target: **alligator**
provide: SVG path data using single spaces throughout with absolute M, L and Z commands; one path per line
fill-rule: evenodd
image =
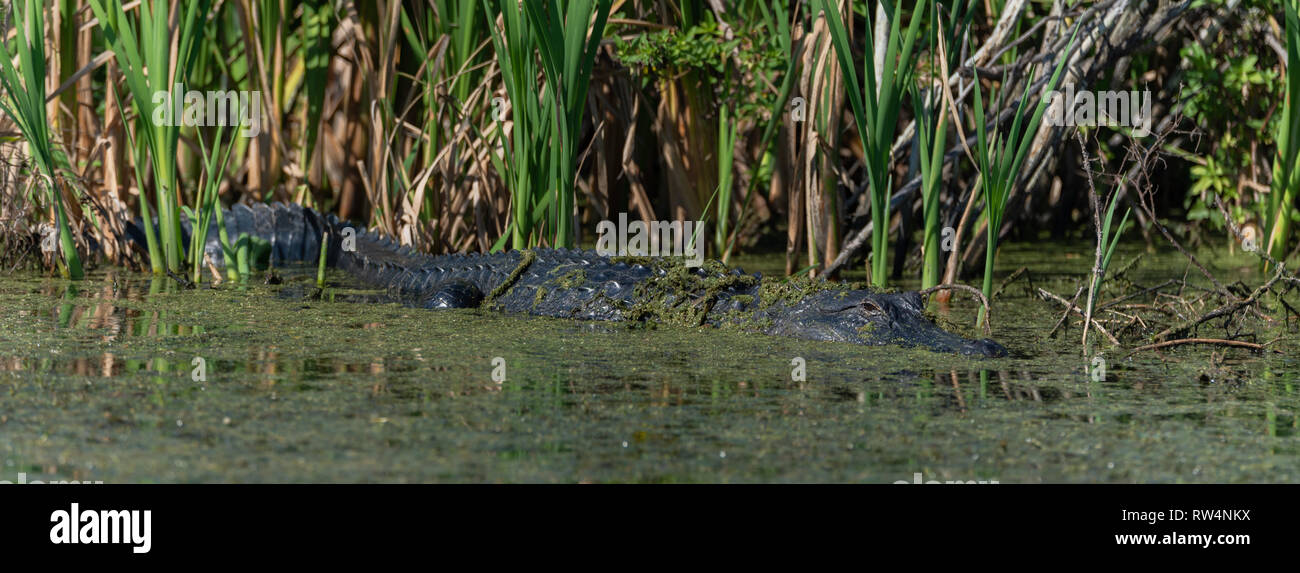
M 486 308 L 542 316 L 587 320 L 644 322 L 731 327 L 811 340 L 926 348 L 938 352 L 994 357 L 1006 355 L 1006 348 L 989 339 L 967 339 L 944 330 L 925 316 L 921 294 L 914 292 L 890 293 L 824 281 L 767 279 L 711 260 L 691 269 L 679 259 L 650 257 L 609 257 L 590 250 L 539 248 L 487 254 L 426 255 L 381 234 L 295 204 L 236 204 L 222 212 L 229 238 L 249 235 L 261 246 L 263 264 L 318 263 L 322 239 L 326 239 L 326 265 L 343 270 L 407 305 L 431 309 Z M 215 265 L 226 263 L 214 220 L 203 247 Z M 144 244 L 138 220 L 128 231 L 132 238 Z M 189 243 L 189 222 L 183 221 L 184 242 Z

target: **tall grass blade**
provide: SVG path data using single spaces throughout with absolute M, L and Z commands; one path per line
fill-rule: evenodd
M 874 41 L 868 32 L 861 82 L 853 62 L 853 54 L 846 28 L 837 8 L 829 4 L 829 0 L 814 0 L 814 10 L 825 16 L 839 64 L 844 77 L 856 127 L 863 145 L 871 194 L 872 226 L 871 284 L 883 287 L 887 280 L 887 261 L 889 202 L 892 187 L 891 162 L 892 141 L 902 100 L 913 72 L 913 48 L 928 6 L 927 2 L 918 3 L 911 15 L 911 21 L 905 35 L 901 31 L 903 0 L 897 0 L 892 9 L 886 13 L 890 28 L 880 83 L 877 87 L 874 57 Z M 872 30 L 869 8 L 867 29 Z
M 313 0 L 303 3 L 302 22 L 301 32 L 304 49 L 305 84 L 307 105 L 303 144 L 299 162 L 305 168 L 310 162 L 313 155 L 322 115 L 329 64 L 332 49 L 331 40 L 333 29 L 333 9 L 331 0 Z
M 54 231 L 57 235 L 60 257 L 56 257 L 61 274 L 66 278 L 79 280 L 85 275 L 72 237 L 56 170 L 56 151 L 50 135 L 50 124 L 46 112 L 46 77 L 44 22 L 42 6 L 33 0 L 23 0 L 21 11 L 14 2 L 14 21 L 18 23 L 15 32 L 16 45 L 12 47 L 5 41 L 4 54 L 0 54 L 0 81 L 7 95 L 0 100 L 0 109 L 17 124 L 27 143 L 38 172 L 34 174 L 46 191 L 46 198 L 54 213 Z M 16 51 L 20 68 L 16 70 L 8 55 L 10 50 Z
M 982 290 L 985 296 L 991 298 L 993 270 L 997 247 L 997 238 L 1011 190 L 1018 178 L 1020 170 L 1037 131 L 1050 98 L 1043 96 L 1026 124 L 1025 115 L 1033 82 L 1028 82 L 1016 109 L 1010 131 L 1001 136 L 995 131 L 990 135 L 985 122 L 982 91 L 979 81 L 975 81 L 975 118 L 977 129 L 977 159 L 985 202 L 987 229 L 985 266 Z M 1074 45 L 1078 30 L 1077 25 L 1069 42 L 1060 57 L 1054 72 L 1044 89 L 1045 94 L 1052 92 L 1057 86 Z M 982 308 L 979 315 L 980 324 L 985 318 Z
M 577 171 L 578 141 L 593 64 L 613 0 L 540 0 L 523 3 L 529 20 L 539 33 L 535 36 L 549 92 L 554 105 L 550 161 L 547 171 L 552 177 L 549 193 L 553 195 L 555 224 L 554 245 L 558 247 L 572 247 L 574 239 L 575 178 Z
M 137 133 L 148 150 L 153 168 L 160 244 L 158 249 L 149 248 L 151 253 L 160 252 L 163 260 L 150 260 L 155 274 L 169 271 L 181 274 L 184 260 L 180 220 L 181 215 L 177 177 L 177 157 L 181 122 L 173 110 L 166 109 L 163 104 L 176 104 L 183 95 L 174 87 L 185 83 L 195 58 L 195 38 L 204 29 L 198 25 L 208 11 L 209 0 L 198 0 L 178 4 L 176 9 L 184 11 L 178 18 L 177 35 L 174 39 L 176 60 L 172 61 L 173 38 L 169 30 L 167 1 L 143 0 L 138 4 L 139 17 L 134 18 L 126 13 L 121 0 L 90 0 L 91 7 L 126 79 L 136 114 Z M 144 225 L 153 225 L 143 206 Z
M 1274 159 L 1268 205 L 1264 218 L 1267 241 L 1265 250 L 1274 260 L 1283 261 L 1287 252 L 1287 241 L 1291 232 L 1295 201 L 1300 188 L 1300 171 L 1297 167 L 1297 159 L 1300 155 L 1300 105 L 1295 98 L 1300 97 L 1300 65 L 1295 65 L 1300 59 L 1300 19 L 1297 15 L 1297 0 L 1284 0 L 1287 61 L 1285 76 L 1285 98 L 1276 136 L 1277 154 Z

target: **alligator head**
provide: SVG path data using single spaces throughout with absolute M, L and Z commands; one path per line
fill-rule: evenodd
M 818 340 L 837 341 L 868 345 L 887 345 L 918 346 L 941 352 L 997 357 L 1006 355 L 1006 349 L 990 339 L 972 340 L 945 331 L 925 317 L 921 297 L 917 292 L 895 293 L 881 293 L 865 290 L 825 291 L 812 294 L 769 315 L 773 323 L 766 333 Z

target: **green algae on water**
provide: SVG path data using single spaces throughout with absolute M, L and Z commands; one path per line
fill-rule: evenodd
M 1183 348 L 1122 358 L 1125 350 L 1102 347 L 1106 376 L 1095 380 L 1078 348 L 1077 327 L 1061 338 L 1046 338 L 1060 311 L 1013 284 L 994 303 L 993 338 L 1014 350 L 1012 358 L 976 359 L 905 348 L 863 346 L 771 337 L 731 328 L 628 329 L 620 325 L 499 313 L 484 309 L 429 311 L 390 304 L 318 301 L 292 296 L 312 283 L 311 268 L 300 277 L 285 269 L 286 285 L 247 284 L 180 290 L 140 275 L 95 271 L 77 285 L 28 273 L 0 277 L 0 480 L 16 481 L 18 471 L 48 479 L 124 482 L 823 482 L 890 483 L 922 473 L 925 480 L 994 479 L 1003 482 L 1300 482 L 1300 378 L 1290 361 L 1300 346 L 1286 338 L 1276 344 L 1286 355 L 1257 355 L 1234 349 Z M 1009 244 L 998 261 L 1008 271 L 1029 263 L 1036 287 L 1071 292 L 1092 261 L 1087 250 L 1040 263 L 1043 246 Z M 1156 284 L 1185 267 L 1178 255 L 1159 254 L 1128 272 L 1137 284 Z M 954 323 L 970 324 L 979 303 L 959 296 L 939 316 Z M 329 270 L 331 291 L 361 295 L 344 274 Z M 1237 269 L 1240 261 L 1205 258 L 1211 270 Z M 807 365 L 802 381 L 791 376 L 796 357 Z M 501 383 L 492 376 L 499 357 L 506 373 Z M 205 377 L 195 381 L 196 358 L 204 359 Z M 771 302 L 799 293 L 768 293 Z

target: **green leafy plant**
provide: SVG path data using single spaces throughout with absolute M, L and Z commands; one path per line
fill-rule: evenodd
M 510 0 L 497 0 L 504 27 L 500 31 L 491 21 L 492 39 L 511 106 L 514 125 L 511 139 L 505 146 L 505 161 L 493 156 L 494 165 L 506 180 L 512 197 L 511 242 L 515 249 L 527 248 L 540 242 L 541 237 L 534 234 L 539 222 L 546 221 L 549 226 L 549 237 L 553 246 L 566 247 L 573 245 L 573 217 L 577 163 L 577 145 L 587 90 L 595 55 L 611 5 L 610 0 L 543 1 L 520 3 Z M 538 54 L 546 81 L 544 87 L 538 84 Z M 488 6 L 484 0 L 486 14 L 495 14 Z
M 426 57 L 414 79 L 418 81 L 423 110 L 421 157 L 425 165 L 432 164 L 453 133 L 445 133 L 440 122 L 441 113 L 447 102 L 439 100 L 439 91 L 445 89 L 451 97 L 451 104 L 458 108 L 465 105 L 477 73 L 473 71 L 480 35 L 484 33 L 483 19 L 478 13 L 482 0 L 437 0 L 427 3 L 414 3 L 403 6 L 400 15 L 402 33 L 411 50 Z M 447 44 L 440 58 L 429 60 L 437 55 L 442 39 L 447 37 Z M 444 84 L 450 84 L 449 90 Z
M 328 0 L 313 0 L 302 4 L 301 44 L 303 45 L 304 81 L 307 98 L 306 118 L 302 146 L 301 162 L 305 166 L 310 162 L 315 146 L 323 109 L 331 50 L 331 35 L 333 31 L 333 13 L 332 2 Z M 465 0 L 472 5 L 474 0 Z
M 549 138 L 551 122 L 545 121 L 555 103 L 548 98 L 543 98 L 536 80 L 538 71 L 534 54 L 535 34 L 531 22 L 522 12 L 517 2 L 510 0 L 497 0 L 503 27 L 499 30 L 493 21 L 489 21 L 493 43 L 501 70 L 501 75 L 510 103 L 513 128 L 507 141 L 504 136 L 503 113 L 499 104 L 494 102 L 492 112 L 496 133 L 501 137 L 504 159 L 491 155 L 495 170 L 502 176 L 510 193 L 512 214 L 509 232 L 493 248 L 498 250 L 508 238 L 514 249 L 524 249 L 533 245 L 534 211 L 544 216 L 548 190 L 547 181 L 538 175 L 546 172 L 544 148 Z M 484 1 L 485 14 L 494 14 L 493 10 Z
M 1300 170 L 1297 166 L 1297 159 L 1300 154 L 1300 104 L 1295 99 L 1300 96 L 1300 65 L 1292 65 L 1300 59 L 1300 19 L 1297 15 L 1297 1 L 1285 0 L 1285 14 L 1288 63 L 1285 76 L 1285 98 L 1276 134 L 1277 153 L 1274 158 L 1272 173 L 1272 184 L 1265 218 L 1266 250 L 1274 259 L 1280 261 L 1284 259 L 1291 228 L 1297 191 L 1300 191 Z
M 981 187 L 985 202 L 987 224 L 985 265 L 982 291 L 987 298 L 992 298 L 992 279 L 997 247 L 997 237 L 1010 193 L 1017 180 L 1050 98 L 1042 97 L 1026 123 L 1026 113 L 1033 82 L 1028 82 L 1016 109 L 1010 130 L 1004 134 L 997 133 L 996 124 L 992 132 L 986 127 L 981 84 L 976 80 L 974 112 L 977 130 L 977 159 Z M 1049 94 L 1057 86 L 1075 40 L 1076 28 L 1044 91 Z M 978 317 L 981 324 L 986 316 L 982 308 Z M 996 94 L 991 94 L 990 101 L 996 101 Z
M 1116 208 L 1120 202 L 1119 198 L 1123 183 L 1122 179 L 1112 194 L 1104 217 L 1098 229 L 1098 254 L 1097 265 L 1091 276 L 1088 297 L 1085 307 L 1085 321 L 1091 321 L 1097 294 L 1104 281 L 1106 273 L 1119 240 L 1125 230 L 1131 210 L 1127 208 L 1117 228 L 1113 226 L 1113 218 Z M 1088 339 L 1089 325 L 1084 324 L 1082 344 L 1086 347 Z
M 192 281 L 197 285 L 201 280 L 205 244 L 211 223 L 215 217 L 218 226 L 219 238 L 228 273 L 234 270 L 237 255 L 229 240 L 218 196 L 221 181 L 234 143 L 222 144 L 225 128 L 224 124 L 218 127 L 214 140 L 214 149 L 209 149 L 200 136 L 198 139 L 203 157 L 204 177 L 200 190 L 195 196 L 196 203 L 192 211 L 191 228 L 193 232 L 190 243 L 190 259 L 192 263 Z
M 1217 231 L 1225 228 L 1215 206 L 1216 199 L 1222 200 L 1238 224 L 1257 215 L 1268 236 L 1270 229 L 1288 235 L 1294 210 L 1287 209 L 1277 225 L 1272 223 L 1281 206 L 1286 185 L 1278 185 L 1278 192 L 1262 193 L 1238 182 L 1254 179 L 1259 161 L 1252 149 L 1277 144 L 1281 150 L 1285 110 L 1276 103 L 1285 97 L 1281 75 L 1274 69 L 1273 50 L 1268 48 L 1267 36 L 1248 23 L 1255 15 L 1271 12 L 1280 7 L 1276 0 L 1233 0 L 1231 10 L 1224 0 L 1208 0 L 1196 3 L 1223 15 L 1221 25 L 1232 34 L 1222 33 L 1184 43 L 1179 52 L 1183 86 L 1178 92 L 1183 115 L 1194 122 L 1201 134 L 1196 155 L 1186 157 L 1194 164 L 1190 169 L 1191 186 L 1184 202 L 1188 221 L 1205 223 Z M 1286 28 L 1288 36 L 1293 29 L 1289 24 Z
M 539 33 L 535 36 L 549 92 L 555 103 L 550 151 L 549 177 L 555 205 L 555 247 L 571 247 L 574 243 L 575 180 L 578 166 L 578 143 L 589 83 L 596 54 L 613 0 L 546 0 L 523 3 L 528 16 Z
M 761 24 L 753 33 L 771 37 L 771 51 L 764 56 L 753 58 L 757 63 L 749 67 L 755 75 L 772 80 L 779 74 L 781 80 L 779 88 L 772 98 L 762 92 L 750 92 L 755 108 L 766 111 L 767 116 L 759 146 L 767 155 L 782 122 L 784 110 L 791 97 L 798 74 L 791 72 L 792 35 L 785 7 L 780 2 L 772 3 L 770 10 L 767 2 L 760 0 L 752 3 L 757 10 Z M 760 183 L 770 183 L 772 161 L 764 161 L 756 174 L 750 177 L 741 201 L 741 209 L 726 246 L 720 256 L 726 263 L 744 225 L 755 191 Z M 743 121 L 746 104 L 741 101 L 736 122 Z
M 126 13 L 121 0 L 90 0 L 91 6 L 126 80 L 135 114 L 136 134 L 148 152 L 153 167 L 159 234 L 154 233 L 148 201 L 142 197 L 140 202 L 153 273 L 160 274 L 166 271 L 183 273 L 183 253 L 177 171 L 178 144 L 181 129 L 178 117 L 169 122 L 156 121 L 155 114 L 159 105 L 166 105 L 155 95 L 173 92 L 173 82 L 184 83 L 195 58 L 194 41 L 201 33 L 200 23 L 208 11 L 209 0 L 199 0 L 183 3 L 175 37 L 169 32 L 168 3 L 155 0 L 141 0 L 138 21 Z M 171 93 L 173 102 L 183 94 Z M 176 60 L 171 60 L 174 39 Z M 196 266 L 202 261 L 191 261 Z
M 719 105 L 731 105 L 731 115 L 741 121 L 755 120 L 771 109 L 778 93 L 768 90 L 755 90 L 752 82 L 776 82 L 789 63 L 789 29 L 782 3 L 756 2 L 751 19 L 729 22 L 732 26 L 744 28 L 733 31 L 730 40 L 715 20 L 705 20 L 685 30 L 672 29 L 638 34 L 629 38 L 617 40 L 616 55 L 621 63 L 635 71 L 637 76 L 647 81 L 689 70 L 696 72 L 704 85 L 715 92 Z M 770 41 L 741 41 L 744 36 L 770 36 Z M 750 81 L 737 81 L 745 77 Z
M 709 18 L 699 2 L 682 2 L 681 27 L 641 33 L 616 39 L 616 56 L 642 83 L 678 103 L 672 107 L 673 122 L 687 133 L 682 148 L 690 168 L 679 167 L 697 186 L 695 198 L 706 205 L 700 212 L 700 218 L 712 226 L 714 253 L 725 261 L 733 250 L 755 197 L 754 190 L 769 182 L 773 163 L 766 155 L 781 123 L 797 75 L 788 74 L 792 47 L 788 14 L 783 2 L 741 0 L 729 5 L 725 24 L 718 18 Z M 744 189 L 737 189 L 734 168 L 736 145 L 760 150 L 756 170 L 751 172 Z M 757 147 L 748 147 L 743 137 L 747 128 L 761 128 L 763 135 Z M 708 137 L 702 137 L 704 129 L 712 129 Z M 688 213 L 693 208 L 683 203 Z
M 60 258 L 56 257 L 61 274 L 66 278 L 83 279 L 83 268 L 73 240 L 56 173 L 56 153 L 46 113 L 45 77 L 46 73 L 44 23 L 41 5 L 31 0 L 24 0 L 20 11 L 14 3 L 15 21 L 21 23 L 14 29 L 16 44 L 12 47 L 5 41 L 5 54 L 0 59 L 0 80 L 7 96 L 0 100 L 0 108 L 17 124 L 27 143 L 38 172 L 37 176 L 45 190 L 47 202 L 53 207 Z M 20 69 L 15 69 L 8 54 L 11 49 L 17 53 Z
M 874 286 L 884 286 L 887 279 L 887 252 L 889 225 L 889 201 L 892 189 L 891 166 L 892 143 L 903 94 L 907 88 L 913 68 L 913 49 L 928 3 L 920 2 L 911 15 L 911 21 L 905 35 L 901 34 L 902 0 L 897 0 L 892 10 L 886 12 L 890 31 L 878 87 L 874 58 L 875 48 L 871 33 L 866 34 L 866 48 L 861 82 L 855 68 L 848 32 L 838 10 L 823 0 L 814 0 L 814 10 L 825 15 L 841 70 L 845 79 L 846 89 L 857 129 L 863 145 L 871 195 L 872 230 L 871 281 Z M 866 30 L 873 30 L 869 9 Z
M 929 86 L 929 100 L 925 98 L 923 85 L 917 84 L 912 91 L 914 111 L 916 115 L 916 151 L 921 174 L 921 189 L 923 213 L 923 239 L 922 288 L 936 287 L 940 279 L 940 192 L 947 132 L 949 121 L 939 86 Z M 955 53 L 943 51 L 948 60 L 943 67 L 939 65 L 939 42 L 943 41 L 945 46 L 957 45 L 969 27 L 975 1 L 969 0 L 963 6 L 960 2 L 951 10 L 946 26 L 942 26 L 943 40 L 939 38 L 940 26 L 931 26 L 927 34 L 931 74 L 939 74 L 939 80 L 943 82 L 942 71 L 955 64 Z M 935 24 L 942 22 L 940 10 L 936 9 L 934 15 Z
M 716 253 L 724 253 L 727 249 L 727 239 L 730 233 L 730 215 L 733 193 L 733 173 L 734 153 L 737 137 L 737 123 L 727 106 L 721 107 L 718 125 L 718 179 L 715 233 L 714 238 Z

